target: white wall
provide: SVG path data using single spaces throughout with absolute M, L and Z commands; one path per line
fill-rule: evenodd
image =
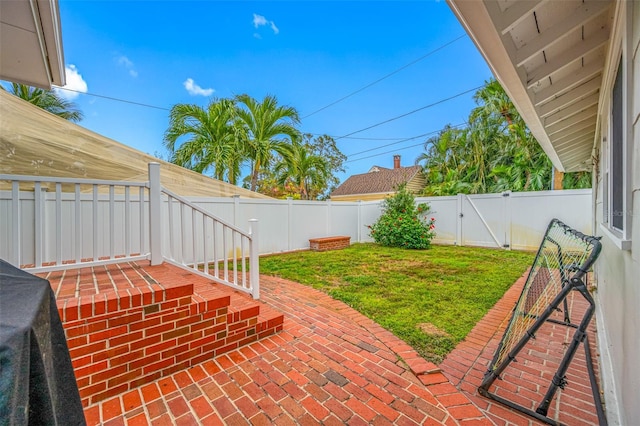
M 637 368 L 640 362 L 640 72 L 640 3 L 620 1 L 616 5 L 617 9 L 615 22 L 620 35 L 613 39 L 612 50 L 616 50 L 607 69 L 607 75 L 615 75 L 620 48 L 630 76 L 627 82 L 631 85 L 626 92 L 627 100 L 625 104 L 628 152 L 630 169 L 626 177 L 631 196 L 627 214 L 631 214 L 631 246 L 623 250 L 620 241 L 613 236 L 602 225 L 604 208 L 602 176 L 598 177 L 596 184 L 597 194 L 595 201 L 595 227 L 597 234 L 602 236 L 603 250 L 595 265 L 597 289 L 596 293 L 599 346 L 602 373 L 609 424 L 636 425 L 640 418 L 640 375 Z M 602 97 L 606 104 L 601 115 L 601 131 L 605 134 L 609 125 L 611 88 L 604 86 Z M 602 171 L 605 165 L 600 162 L 598 170 Z

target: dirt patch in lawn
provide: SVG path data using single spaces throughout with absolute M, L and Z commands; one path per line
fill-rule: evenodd
M 446 332 L 445 331 L 440 329 L 434 325 L 430 323 L 419 323 L 417 325 L 420 330 L 429 335 L 436 337 L 450 337 L 450 335 Z

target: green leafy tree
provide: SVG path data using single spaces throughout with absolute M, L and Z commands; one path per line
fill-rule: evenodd
M 340 151 L 334 139 L 328 135 L 321 135 L 313 137 L 310 133 L 303 136 L 303 142 L 312 154 L 325 159 L 327 166 L 328 175 L 324 187 L 313 187 L 311 198 L 327 199 L 333 190 L 340 184 L 340 179 L 335 175 L 345 172 L 344 163 L 348 158 Z
M 78 122 L 82 120 L 83 116 L 82 112 L 78 109 L 74 103 L 59 96 L 55 91 L 37 88 L 17 83 L 12 83 L 8 91 L 14 95 L 28 102 L 53 114 L 60 117 L 73 122 Z
M 284 158 L 288 153 L 284 147 L 300 136 L 296 126 L 299 122 L 299 115 L 295 108 L 279 105 L 275 96 L 267 96 L 260 102 L 243 93 L 235 98 L 239 106 L 236 111 L 237 118 L 244 127 L 246 137 L 245 152 L 252 165 L 251 178 L 249 189 L 256 192 L 260 170 L 264 167 L 268 167 L 275 153 Z
M 276 165 L 274 170 L 279 185 L 285 189 L 289 184 L 296 188 L 300 199 L 308 200 L 316 198 L 319 188 L 326 188 L 330 175 L 328 162 L 322 157 L 311 152 L 308 146 L 295 141 L 290 145 L 284 146 L 283 149 L 285 153 Z
M 237 109 L 234 101 L 229 99 L 213 99 L 206 108 L 193 104 L 177 104 L 171 109 L 169 119 L 169 126 L 164 136 L 164 144 L 171 154 L 171 162 L 201 173 L 209 172 L 217 179 L 226 181 L 235 185 L 241 173 L 241 167 L 245 153 L 243 142 L 245 140 L 244 129 L 237 121 Z
M 385 199 L 382 204 L 383 213 L 373 225 L 367 226 L 370 230 L 370 235 L 376 243 L 386 246 L 414 249 L 426 249 L 430 247 L 431 241 L 435 235 L 435 218 L 426 219 L 430 209 L 429 204 L 423 203 L 416 205 L 414 195 L 406 189 L 406 185 L 401 185 L 395 194 Z
M 517 191 L 545 190 L 550 188 L 552 164 L 533 136 L 511 101 L 498 82 L 491 80 L 475 93 L 474 98 L 478 106 L 471 111 L 467 125 L 461 128 L 445 127 L 439 135 L 426 141 L 424 147 L 424 153 L 417 158 L 416 162 L 422 165 L 428 182 L 423 191 L 423 195 L 453 195 L 459 193 L 478 193 L 499 192 L 508 190 Z M 568 173 L 564 188 L 590 187 L 590 177 L 570 177 Z

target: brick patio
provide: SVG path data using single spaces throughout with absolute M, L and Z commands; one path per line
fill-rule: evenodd
M 291 424 L 410 425 L 416 424 L 475 425 L 509 424 L 532 425 L 539 423 L 477 395 L 476 388 L 496 347 L 524 281 L 520 279 L 440 366 L 424 361 L 411 347 L 358 312 L 318 291 L 291 281 L 263 276 L 261 280 L 262 301 L 271 315 L 284 314 L 282 331 L 236 348 L 162 377 L 87 406 L 85 412 L 88 424 L 127 425 Z M 539 344 L 518 360 L 515 370 L 497 383 L 501 388 L 498 393 L 511 392 L 518 402 L 526 398 L 541 398 L 539 380 L 547 378 L 554 365 L 553 358 L 566 341 L 566 327 L 551 326 L 535 343 Z M 570 372 L 568 389 L 559 391 L 552 404 L 550 415 L 570 425 L 597 424 L 582 353 L 580 349 Z M 163 265 L 163 282 L 173 274 L 184 280 L 189 279 L 181 269 Z M 573 302 L 576 318 L 581 308 L 577 298 Z M 542 359 L 543 368 L 533 363 Z M 215 284 L 215 291 L 226 291 Z M 595 331 L 592 326 L 590 333 L 593 341 Z M 235 294 L 237 300 L 245 296 Z

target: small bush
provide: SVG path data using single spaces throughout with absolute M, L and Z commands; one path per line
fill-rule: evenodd
M 431 241 L 435 235 L 435 218 L 426 219 L 431 207 L 427 203 L 415 204 L 415 197 L 402 185 L 396 194 L 384 200 L 382 205 L 383 213 L 373 225 L 367 226 L 370 230 L 370 235 L 376 243 L 385 246 L 398 247 L 412 249 L 426 249 L 430 247 Z

